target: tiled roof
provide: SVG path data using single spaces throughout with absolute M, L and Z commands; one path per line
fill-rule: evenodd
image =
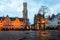
M 17 18 L 15 17 L 10 17 L 10 20 L 13 21 Z M 4 17 L 0 17 L 0 21 L 2 19 L 3 20 L 6 18 Z M 24 18 L 19 18 L 20 21 L 24 21 Z

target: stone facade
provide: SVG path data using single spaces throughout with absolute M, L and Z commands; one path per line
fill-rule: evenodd
M 34 19 L 34 23 L 35 27 L 37 30 L 41 30 L 45 29 L 45 19 L 42 14 L 37 13 L 39 14 L 35 15 Z
M 23 26 L 26 24 L 24 22 L 23 20 L 20 20 L 21 18 L 16 17 L 16 18 L 12 18 L 7 15 L 6 17 L 4 17 L 4 19 L 3 19 L 3 16 L 2 19 L 0 19 L 0 28 L 19 28 Z M 0 18 L 1 18 L 1 17 Z

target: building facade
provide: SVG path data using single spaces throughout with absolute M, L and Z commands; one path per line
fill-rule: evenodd
M 34 24 L 36 29 L 39 30 L 44 30 L 45 28 L 45 19 L 42 14 L 38 13 L 39 14 L 35 15 L 34 20 Z
M 55 28 L 60 29 L 60 13 L 58 13 L 58 14 L 50 18 L 53 18 L 51 19 L 47 19 L 46 27 L 50 27 L 50 28 L 54 27 L 54 29 L 57 29 Z

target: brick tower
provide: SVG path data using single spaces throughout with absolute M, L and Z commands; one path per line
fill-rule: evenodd
M 28 23 L 27 18 L 28 20 L 27 14 L 28 10 L 27 12 L 27 3 L 25 1 L 23 4 L 23 16 L 25 24 L 26 27 Z

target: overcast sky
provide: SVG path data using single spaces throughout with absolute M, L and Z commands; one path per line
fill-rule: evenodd
M 31 23 L 33 23 L 33 19 L 34 15 L 38 13 L 38 11 L 41 6 L 42 5 L 43 5 L 49 8 L 50 9 L 50 13 L 47 14 L 50 15 L 54 13 L 55 14 L 59 13 L 60 11 L 60 0 L 0 0 L 0 16 L 4 16 L 9 15 L 11 17 L 20 17 L 21 19 L 22 15 L 23 6 L 23 2 L 27 2 L 28 15 L 28 19 L 29 18 Z

